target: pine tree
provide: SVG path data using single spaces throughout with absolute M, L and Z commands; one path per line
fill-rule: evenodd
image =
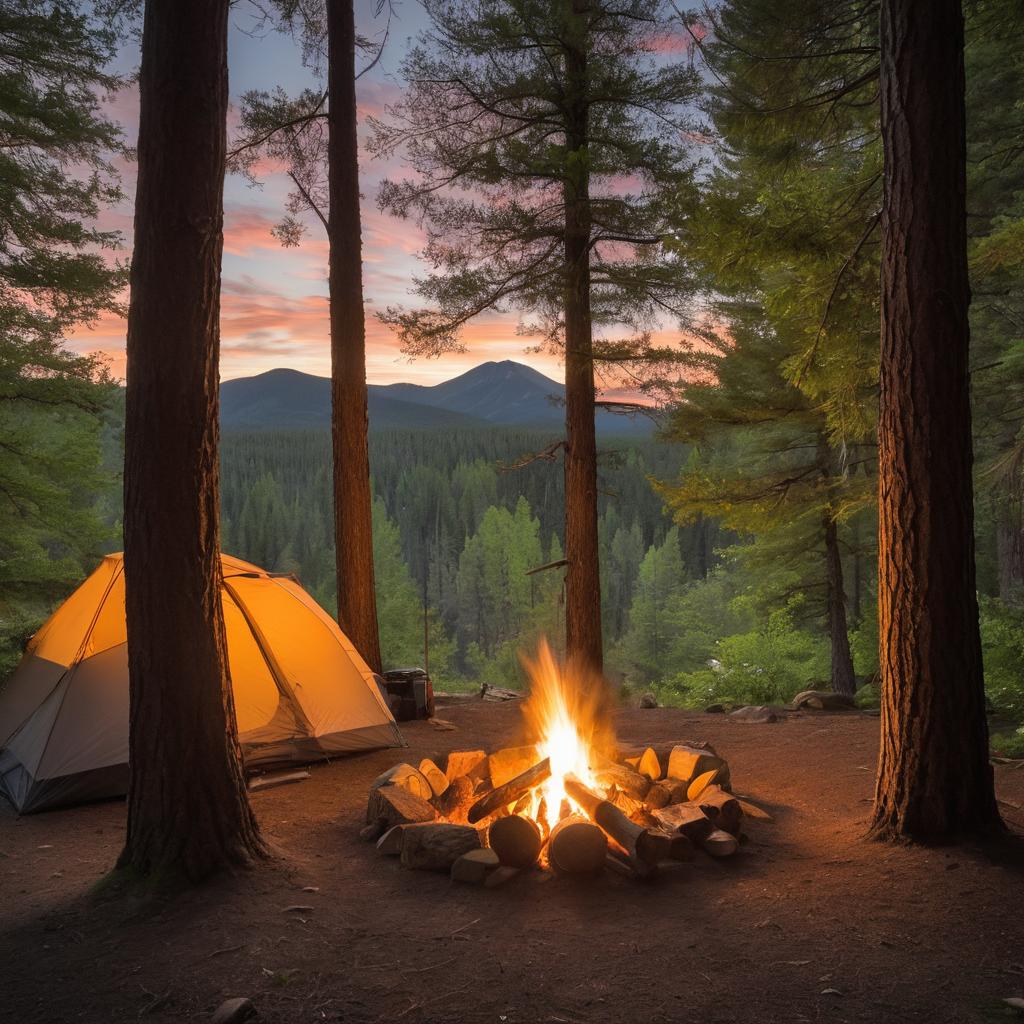
M 629 0 L 624 5 L 580 0 L 489 0 L 455 3 L 427 0 L 431 26 L 402 64 L 408 92 L 376 126 L 375 150 L 385 156 L 401 149 L 419 177 L 383 185 L 381 207 L 424 224 L 428 239 L 424 255 L 433 270 L 416 285 L 429 308 L 389 311 L 386 318 L 411 353 L 436 354 L 458 348 L 461 327 L 485 310 L 516 308 L 538 317 L 532 329 L 565 355 L 566 399 L 565 473 L 566 629 L 568 651 L 599 668 L 602 660 L 594 407 L 595 357 L 627 361 L 652 354 L 646 332 L 663 314 L 678 315 L 689 284 L 665 257 L 663 240 L 671 227 L 674 197 L 690 180 L 683 107 L 694 94 L 697 80 L 688 65 L 659 61 L 654 42 L 673 11 L 663 0 Z M 595 342 L 595 329 L 636 331 L 632 342 Z
M 75 355 L 61 341 L 72 327 L 94 321 L 101 313 L 120 311 L 118 295 L 126 280 L 125 269 L 106 254 L 120 244 L 120 234 L 95 227 L 97 216 L 121 197 L 112 160 L 126 151 L 119 129 L 102 111 L 102 97 L 122 83 L 109 69 L 117 44 L 116 26 L 100 21 L 87 4 L 9 0 L 0 12 L 0 315 L 0 590 L 4 593 L 2 617 L 30 632 L 49 605 L 89 569 L 109 537 L 95 505 L 107 482 L 102 464 L 104 419 L 114 400 L 112 381 L 99 358 Z
M 196 882 L 223 868 L 248 863 L 266 852 L 246 793 L 228 665 L 221 595 L 218 447 L 219 302 L 227 112 L 227 0 L 147 0 L 143 33 L 140 90 L 139 164 L 129 317 L 125 444 L 124 549 L 130 698 L 128 828 L 119 867 L 149 879 L 181 876 Z
M 1001 828 L 989 755 L 974 562 L 969 352 L 963 17 L 959 0 L 940 0 L 926 7 L 909 0 L 883 0 L 881 7 L 882 125 L 886 159 L 883 230 L 881 390 L 879 428 L 879 616 L 882 710 L 882 736 L 872 829 L 879 838 L 933 840 L 995 832 Z

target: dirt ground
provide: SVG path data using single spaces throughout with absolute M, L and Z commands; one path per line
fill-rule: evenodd
M 309 780 L 252 796 L 264 830 L 281 854 L 276 863 L 171 899 L 98 898 L 90 893 L 117 856 L 124 826 L 124 804 L 110 803 L 17 819 L 6 805 L 0 811 L 0 1020 L 20 1023 L 204 1020 L 228 996 L 249 996 L 264 1022 L 561 1024 L 871 1021 L 985 1022 L 1015 1019 L 1001 999 L 1024 994 L 1024 864 L 1016 846 L 994 850 L 894 848 L 862 841 L 872 788 L 879 721 L 867 716 L 806 714 L 772 725 L 750 725 L 668 709 L 623 711 L 618 734 L 627 742 L 708 739 L 730 760 L 735 788 L 771 809 L 776 823 L 751 822 L 749 843 L 728 863 L 703 857 L 648 885 L 612 875 L 585 882 L 526 874 L 495 890 L 453 886 L 445 876 L 404 870 L 358 839 L 368 783 L 389 765 L 457 748 L 496 747 L 512 739 L 519 721 L 516 705 L 475 704 L 442 711 L 458 728 L 441 732 L 421 722 L 405 728 L 409 751 L 383 751 L 314 768 Z M 1009 821 L 1024 832 L 1024 771 L 998 767 L 997 786 Z

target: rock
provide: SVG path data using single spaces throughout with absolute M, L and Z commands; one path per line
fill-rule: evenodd
M 239 1024 L 256 1016 L 256 1009 L 250 999 L 242 997 L 226 999 L 215 1011 L 210 1020 L 210 1024 Z
M 828 691 L 818 690 L 807 690 L 796 695 L 793 699 L 790 706 L 794 708 L 808 708 L 819 710 L 839 711 L 852 709 L 856 707 L 856 703 L 853 697 Z
M 481 848 L 464 853 L 451 865 L 451 881 L 473 884 L 483 884 L 488 874 L 499 866 L 499 859 L 494 850 L 487 848 Z
M 729 719 L 750 724 L 761 724 L 774 723 L 778 721 L 778 716 L 769 706 L 746 706 L 729 713 Z
M 649 692 L 642 695 L 639 702 L 639 707 L 642 709 L 654 709 L 660 707 L 654 694 Z

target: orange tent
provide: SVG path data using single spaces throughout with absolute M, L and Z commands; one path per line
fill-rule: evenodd
M 17 669 L 0 692 L 0 790 L 22 813 L 123 794 L 127 788 L 128 728 L 128 682 L 123 555 L 113 554 L 68 598 L 35 635 Z M 405 744 L 377 686 L 372 672 L 333 620 L 293 578 L 272 573 L 223 554 L 223 607 L 238 729 L 246 767 L 305 762 L 337 754 Z

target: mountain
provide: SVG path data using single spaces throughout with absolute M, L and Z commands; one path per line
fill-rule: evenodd
M 247 431 L 293 429 L 322 429 L 330 426 L 330 379 L 280 367 L 252 377 L 235 379 L 222 383 L 220 390 L 221 425 L 224 430 Z M 455 412 L 375 394 L 371 387 L 369 398 L 370 429 L 426 428 L 478 428 L 490 426 L 485 421 Z
M 509 360 L 485 363 L 447 381 L 431 386 L 402 383 L 368 386 L 370 429 L 409 428 L 473 428 L 505 426 L 558 430 L 564 422 L 564 386 L 522 363 Z M 330 423 L 330 380 L 287 369 L 275 369 L 257 376 L 227 381 L 221 385 L 221 424 L 225 430 L 319 428 Z M 646 418 L 631 419 L 599 409 L 596 422 L 599 432 L 605 435 L 648 435 L 653 428 Z

